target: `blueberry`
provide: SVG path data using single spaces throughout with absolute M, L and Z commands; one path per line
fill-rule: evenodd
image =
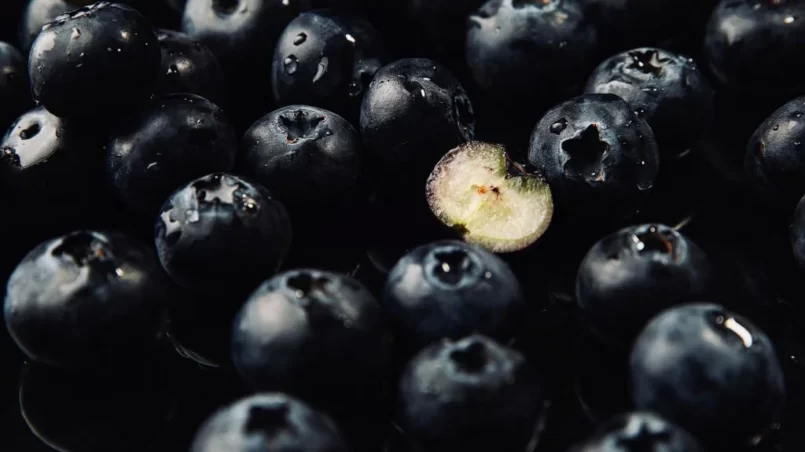
M 504 261 L 490 252 L 459 241 L 440 241 L 420 246 L 403 256 L 390 271 L 383 294 L 382 303 L 394 324 L 396 335 L 406 347 L 417 350 L 443 338 L 458 339 L 476 332 L 504 341 L 514 336 L 526 306 L 522 291 L 515 275 Z
M 386 183 L 402 182 L 404 186 L 414 185 L 420 188 L 437 162 L 447 151 L 473 138 L 475 122 L 474 113 L 469 98 L 461 85 L 446 68 L 431 60 L 418 58 L 398 60 L 380 69 L 375 75 L 363 99 L 360 116 L 360 132 L 368 151 L 380 164 L 382 173 L 391 180 Z
M 124 5 L 102 1 L 76 10 L 61 16 L 42 28 L 32 47 L 28 67 L 34 99 L 55 115 L 62 117 L 92 117 L 104 119 L 111 115 L 117 117 L 126 113 L 126 107 L 145 99 L 151 92 L 158 78 L 160 55 L 157 38 L 149 21 L 134 9 Z
M 456 341 L 444 340 L 434 344 L 423 350 L 408 363 L 400 379 L 397 420 L 401 428 L 425 450 L 450 452 L 459 451 L 479 451 L 522 452 L 537 439 L 536 435 L 543 412 L 545 394 L 541 378 L 521 354 L 480 335 L 474 335 Z
M 530 141 L 528 159 L 531 164 L 544 173 L 555 198 L 558 212 L 575 217 L 597 218 L 605 222 L 620 219 L 634 212 L 644 201 L 657 176 L 659 165 L 658 149 L 653 132 L 647 123 L 636 115 L 630 106 L 621 98 L 612 94 L 585 94 L 562 103 L 550 109 L 534 127 Z
M 279 105 L 305 104 L 328 109 L 351 120 L 357 120 L 362 96 L 376 72 L 382 67 L 386 59 L 384 47 L 379 34 L 370 23 L 360 17 L 329 9 L 302 13 L 289 23 L 278 40 L 273 57 L 271 80 L 274 98 Z
M 256 390 L 287 392 L 333 413 L 342 413 L 347 410 L 362 410 L 375 404 L 385 382 L 389 359 L 389 341 L 385 318 L 376 300 L 361 283 L 345 275 L 309 269 L 299 269 L 278 274 L 261 285 L 243 305 L 234 322 L 231 345 L 232 360 L 237 371 L 250 387 Z
M 791 243 L 794 256 L 797 262 L 802 269 L 805 269 L 805 196 L 797 203 L 793 216 L 793 219 L 789 229 L 789 236 Z
M 668 51 L 656 48 L 637 48 L 611 57 L 599 65 L 587 81 L 586 93 L 609 93 L 617 95 L 627 101 L 637 114 L 649 124 L 655 134 L 661 154 L 666 158 L 686 150 L 704 137 L 712 125 L 714 93 L 709 83 L 691 59 Z
M 234 165 L 237 148 L 237 139 L 233 128 L 220 109 L 208 100 L 192 94 L 171 94 L 152 99 L 116 127 L 109 139 L 106 158 L 106 171 L 112 186 L 121 200 L 132 210 L 150 216 L 155 215 L 166 198 L 179 186 L 211 172 L 223 172 L 231 170 Z
M 162 93 L 192 93 L 206 98 L 220 106 L 224 106 L 226 97 L 223 73 L 217 59 L 207 46 L 179 32 L 159 28 L 156 32 L 159 43 L 162 57 L 161 64 L 161 78 L 157 90 Z
M 31 102 L 29 95 L 28 77 L 25 59 L 18 50 L 8 43 L 0 42 L 0 130 L 5 130 L 16 117 L 25 111 Z
M 641 451 L 652 452 L 704 452 L 704 449 L 693 436 L 679 427 L 650 412 L 634 412 L 618 416 L 600 425 L 594 435 L 588 440 L 574 448 L 571 452 L 637 452 Z
M 167 291 L 158 262 L 148 248 L 122 234 L 78 231 L 45 242 L 33 249 L 19 264 L 9 279 L 4 306 L 5 323 L 13 339 L 29 358 L 47 364 L 64 367 L 104 366 L 110 362 L 132 360 L 135 352 L 141 352 L 151 346 L 161 322 L 161 313 L 166 308 Z
M 805 97 L 799 97 L 788 102 L 772 113 L 756 130 L 747 144 L 744 162 L 745 169 L 758 194 L 785 203 L 795 203 L 805 192 L 805 157 L 801 151 L 805 137 Z
M 597 32 L 584 18 L 580 4 L 574 0 L 489 0 L 474 14 L 470 16 L 467 27 L 466 48 L 466 60 L 474 79 L 484 92 L 500 101 L 511 102 L 522 107 L 523 115 L 532 109 L 530 103 L 548 101 L 549 105 L 562 97 L 572 85 L 582 83 L 591 66 L 597 47 Z
M 707 28 L 703 52 L 710 70 L 717 81 L 725 88 L 746 97 L 762 97 L 783 101 L 785 97 L 804 93 L 805 83 L 796 74 L 799 56 L 805 43 L 805 3 L 792 1 L 732 0 L 721 0 L 712 13 Z
M 673 308 L 655 317 L 638 337 L 631 355 L 631 365 L 633 400 L 637 409 L 653 411 L 693 433 L 703 442 L 720 448 L 753 442 L 769 428 L 781 412 L 785 390 L 782 370 L 775 354 L 774 347 L 766 335 L 745 318 L 725 310 L 722 306 L 702 303 Z
M 591 248 L 580 265 L 576 281 L 576 300 L 585 318 L 594 332 L 605 340 L 623 345 L 630 346 L 638 334 L 654 316 L 672 306 L 707 297 L 714 283 L 713 271 L 705 253 L 684 235 L 669 227 L 656 223 L 627 227 L 602 239 Z
M 256 182 L 224 173 L 213 173 L 194 180 L 176 190 L 163 205 L 155 225 L 156 249 L 163 266 L 176 283 L 186 288 L 201 291 L 225 291 L 236 294 L 246 293 L 278 269 L 290 246 L 292 234 L 290 220 L 284 207 L 269 191 Z
M 190 449 L 193 452 L 250 452 L 258 450 L 270 450 L 280 452 L 346 452 L 350 450 L 332 419 L 325 414 L 315 410 L 303 402 L 281 393 L 260 393 L 241 399 L 216 411 L 201 426 Z
M 261 183 L 279 196 L 291 211 L 316 211 L 354 202 L 358 194 L 362 163 L 362 150 L 359 136 L 350 123 L 333 112 L 310 106 L 292 105 L 275 110 L 254 123 L 243 137 L 240 168 L 243 173 Z
M 207 45 L 218 59 L 227 82 L 229 101 L 238 105 L 236 123 L 245 122 L 246 127 L 266 111 L 266 106 L 271 105 L 271 58 L 278 39 L 289 22 L 301 12 L 311 9 L 309 0 L 187 0 L 182 23 L 182 32 Z

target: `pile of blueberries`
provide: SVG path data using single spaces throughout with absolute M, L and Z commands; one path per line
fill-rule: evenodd
M 805 52 L 805 0 L 277 0 L 2 0 L 0 10 L 0 170 L 0 264 L 5 332 L 0 337 L 0 449 L 12 451 L 127 452 L 191 451 L 196 452 L 792 452 L 805 450 L 805 309 L 805 83 L 800 64 Z

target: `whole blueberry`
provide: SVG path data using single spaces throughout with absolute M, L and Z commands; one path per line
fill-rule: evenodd
M 668 51 L 656 48 L 637 48 L 611 57 L 599 65 L 588 80 L 585 93 L 608 93 L 617 95 L 625 100 L 652 128 L 662 156 L 670 157 L 685 150 L 708 134 L 713 118 L 714 92 L 709 83 L 691 59 Z
M 493 450 L 503 452 L 522 452 L 531 441 L 535 440 L 539 421 L 544 413 L 543 409 L 545 394 L 541 377 L 520 353 L 505 347 L 482 335 L 474 335 L 455 341 L 443 340 L 424 349 L 407 364 L 400 378 L 398 397 L 397 421 L 405 433 L 425 450 L 435 450 L 447 452 Z
M 772 343 L 766 335 L 746 319 L 714 304 L 699 303 L 673 308 L 655 317 L 638 337 L 631 354 L 631 368 L 633 401 L 637 409 L 653 411 L 688 430 L 706 444 L 724 447 L 731 445 L 745 445 L 766 431 L 777 419 L 781 411 L 785 390 L 783 374 Z
M 336 113 L 311 106 L 291 105 L 271 112 L 253 124 L 245 133 L 241 146 L 240 170 L 246 175 L 261 183 L 277 195 L 290 210 L 307 212 L 352 203 L 357 199 L 362 163 L 362 151 L 360 139 L 352 125 Z
M 207 45 L 218 59 L 226 79 L 228 91 L 228 101 L 239 107 L 233 114 L 246 126 L 268 110 L 267 106 L 272 104 L 271 79 L 271 61 L 278 38 L 290 21 L 300 13 L 310 9 L 310 0 L 187 0 L 184 12 L 181 31 Z
M 756 130 L 748 142 L 745 153 L 744 166 L 751 182 L 760 194 L 787 203 L 795 203 L 805 192 L 805 154 L 802 150 L 805 139 L 805 97 L 799 97 L 786 103 L 771 114 Z
M 27 71 L 25 59 L 16 48 L 5 42 L 0 42 L 0 130 L 5 130 L 18 115 L 22 114 L 31 103 Z
M 591 248 L 580 265 L 576 279 L 576 300 L 585 318 L 594 332 L 605 340 L 629 347 L 639 333 L 654 316 L 670 307 L 695 300 L 706 298 L 714 284 L 713 270 L 704 251 L 686 237 L 670 227 L 657 224 L 645 224 L 625 228 L 603 238 Z
M 159 43 L 162 57 L 161 62 L 161 77 L 157 90 L 162 93 L 192 93 L 206 98 L 220 106 L 224 105 L 226 97 L 223 73 L 217 59 L 207 46 L 179 32 L 159 28 L 156 32 Z
M 596 30 L 584 18 L 581 6 L 576 0 L 489 0 L 468 19 L 466 39 L 466 60 L 473 77 L 484 92 L 502 101 L 515 102 L 526 111 L 529 103 L 537 100 L 553 102 L 575 84 L 582 83 L 591 66 L 597 47 L 598 40 Z
M 268 190 L 255 182 L 225 173 L 213 173 L 194 180 L 176 190 L 163 205 L 155 225 L 156 247 L 162 265 L 175 282 L 186 288 L 201 291 L 225 291 L 238 294 L 248 293 L 260 282 L 278 269 L 290 246 L 292 236 L 290 220 L 284 207 Z
M 503 260 L 486 250 L 458 241 L 440 241 L 420 246 L 403 256 L 390 271 L 383 294 L 382 302 L 395 328 L 396 336 L 405 347 L 415 351 L 443 338 L 458 339 L 475 332 L 504 341 L 513 337 L 527 305 L 516 276 Z
M 647 123 L 635 114 L 631 106 L 618 96 L 611 94 L 585 94 L 562 103 L 550 109 L 535 126 L 531 135 L 528 158 L 530 164 L 543 172 L 555 197 L 558 212 L 575 217 L 596 217 L 605 221 L 618 220 L 634 212 L 646 198 L 659 170 L 659 153 L 653 132 Z
M 788 96 L 802 94 L 805 89 L 805 83 L 796 74 L 798 59 L 805 42 L 805 4 L 797 1 L 731 0 L 721 0 L 712 13 L 707 28 L 703 52 L 712 75 L 723 87 L 746 96 L 760 96 L 779 100 Z
M 191 452 L 251 452 L 259 450 L 269 450 L 279 452 L 346 452 L 350 450 L 332 419 L 324 413 L 315 410 L 305 403 L 282 393 L 260 393 L 241 399 L 216 411 L 200 427 L 191 446 Z
M 386 60 L 384 47 L 379 33 L 364 19 L 335 10 L 327 9 L 302 13 L 289 23 L 278 40 L 273 59 L 271 80 L 274 98 L 279 105 L 304 104 L 325 108 L 352 120 L 358 120 L 361 98 L 373 77 Z
M 627 414 L 618 416 L 605 422 L 597 428 L 592 437 L 574 448 L 570 452 L 636 452 L 640 451 L 651 452 L 705 452 L 704 448 L 696 439 L 683 429 L 650 412 L 632 412 Z
M 124 5 L 102 1 L 73 11 L 59 17 L 44 27 L 34 42 L 31 50 L 28 67 L 34 99 L 55 115 L 62 117 L 88 117 L 105 118 L 110 115 L 120 116 L 126 113 L 126 107 L 143 100 L 152 92 L 159 76 L 160 53 L 156 36 L 150 22 L 134 9 Z
M 65 367 L 104 366 L 110 362 L 131 360 L 135 352 L 141 352 L 151 345 L 161 324 L 161 313 L 166 306 L 167 290 L 158 261 L 147 247 L 122 234 L 78 231 L 42 243 L 30 252 L 19 264 L 9 279 L 4 305 L 5 324 L 11 336 L 23 352 L 31 359 L 48 364 Z
M 792 222 L 789 229 L 789 236 L 792 246 L 793 253 L 799 266 L 803 269 L 805 269 L 805 195 L 797 204 L 793 216 Z
M 382 173 L 394 181 L 409 185 L 422 186 L 435 165 L 445 153 L 460 144 L 473 139 L 475 123 L 474 112 L 469 98 L 461 85 L 446 68 L 429 59 L 416 58 L 398 60 L 380 69 L 376 74 L 364 96 L 360 114 L 360 132 L 367 150 L 379 163 Z
M 237 148 L 237 140 L 234 130 L 218 106 L 203 98 L 190 94 L 170 94 L 152 99 L 117 126 L 110 136 L 107 148 L 106 163 L 107 175 L 116 194 L 128 207 L 136 212 L 150 216 L 156 215 L 166 198 L 178 187 L 196 178 L 215 172 L 230 171 L 234 165 Z
M 235 318 L 231 344 L 232 361 L 237 371 L 250 387 L 256 390 L 281 391 L 297 396 L 332 413 L 373 406 L 384 388 L 389 361 L 389 336 L 384 315 L 376 300 L 361 283 L 345 275 L 309 269 L 285 271 L 268 280 L 252 293 Z

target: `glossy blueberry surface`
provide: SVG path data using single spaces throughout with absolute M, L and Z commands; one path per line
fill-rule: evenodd
M 567 215 L 598 218 L 605 221 L 621 218 L 634 212 L 645 199 L 653 185 L 659 169 L 659 152 L 654 135 L 649 125 L 635 113 L 629 104 L 615 94 L 585 94 L 562 103 L 550 109 L 534 127 L 529 145 L 528 162 L 544 174 L 556 199 L 557 211 Z
M 189 93 L 198 95 L 207 99 L 220 106 L 224 106 L 226 102 L 225 83 L 223 73 L 216 57 L 204 44 L 179 32 L 159 28 L 156 32 L 162 56 L 161 63 L 161 78 L 156 91 L 167 94 L 174 93 Z
M 191 447 L 191 452 L 250 452 L 262 449 L 268 449 L 280 452 L 308 451 L 313 452 L 346 452 L 350 450 L 334 422 L 325 414 L 317 411 L 301 401 L 280 393 L 261 393 L 237 401 L 218 410 L 202 426 Z
M 744 446 L 764 434 L 780 416 L 785 394 L 784 376 L 773 346 L 767 335 L 748 320 L 715 304 L 696 303 L 670 309 L 655 317 L 638 337 L 631 355 L 631 369 L 633 402 L 638 409 L 654 411 L 688 430 L 709 445 L 727 445 Z
M 145 99 L 151 92 L 157 80 L 160 57 L 158 42 L 152 24 L 137 11 L 127 6 L 115 3 L 99 2 L 70 12 L 58 17 L 43 28 L 32 45 L 28 67 L 34 99 L 55 115 L 62 117 L 94 117 L 102 118 L 106 115 L 123 116 L 127 111 L 122 106 L 129 106 Z
M 362 18 L 333 10 L 315 10 L 301 14 L 289 23 L 280 36 L 273 57 L 271 79 L 274 98 L 278 105 L 305 104 L 327 109 L 352 120 L 358 119 L 362 97 L 373 77 L 387 60 L 385 49 L 379 34 L 369 22 Z
M 576 281 L 576 301 L 593 331 L 604 339 L 628 347 L 651 318 L 670 307 L 705 298 L 713 288 L 715 275 L 704 251 L 689 239 L 668 226 L 656 224 L 648 224 L 625 228 L 602 239 L 589 250 L 579 268 Z
M 530 442 L 535 441 L 540 417 L 543 413 L 545 390 L 537 372 L 520 353 L 505 347 L 484 336 L 473 335 L 455 341 L 445 340 L 435 343 L 423 350 L 408 363 L 399 382 L 397 419 L 405 434 L 426 450 L 462 451 L 480 451 L 492 448 L 502 451 L 522 451 Z
M 608 93 L 617 95 L 627 101 L 637 114 L 649 124 L 655 134 L 661 155 L 666 158 L 687 150 L 708 132 L 713 119 L 714 101 L 714 92 L 704 75 L 691 59 L 659 48 L 638 48 L 612 56 L 599 65 L 587 81 L 586 93 Z
M 212 173 L 185 184 L 168 197 L 155 220 L 156 248 L 162 265 L 175 282 L 184 287 L 200 291 L 211 290 L 215 291 L 230 290 L 236 293 L 247 293 L 261 281 L 270 276 L 278 269 L 290 246 L 292 238 L 291 223 L 284 206 L 265 188 L 255 182 L 226 173 Z
M 635 412 L 619 416 L 602 424 L 592 438 L 572 450 L 572 452 L 636 452 L 640 451 L 657 452 L 704 452 L 705 450 L 692 435 L 677 426 L 650 412 Z
M 383 294 L 382 303 L 389 313 L 402 346 L 415 351 L 444 338 L 457 339 L 476 332 L 505 341 L 514 336 L 526 305 L 523 293 L 514 274 L 505 262 L 495 255 L 477 247 L 456 241 L 442 241 L 420 246 L 401 258 L 390 271 Z
M 161 321 L 161 313 L 167 306 L 167 288 L 157 260 L 150 249 L 125 235 L 80 231 L 44 242 L 29 253 L 18 265 L 9 278 L 4 304 L 4 320 L 9 333 L 19 347 L 30 359 L 52 365 L 70 368 L 102 365 L 132 358 L 132 353 L 149 347 L 154 340 Z
M 155 215 L 168 196 L 179 186 L 212 172 L 227 172 L 234 166 L 237 149 L 237 140 L 234 129 L 220 108 L 208 100 L 192 94 L 169 94 L 152 99 L 119 124 L 111 133 L 106 150 L 106 169 L 108 178 L 118 197 L 131 209 L 146 215 Z

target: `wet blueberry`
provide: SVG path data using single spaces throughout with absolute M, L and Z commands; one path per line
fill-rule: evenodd
M 695 300 L 706 299 L 714 284 L 714 272 L 704 252 L 685 236 L 667 226 L 656 224 L 629 226 L 603 238 L 591 248 L 580 265 L 576 280 L 576 300 L 591 329 L 600 337 L 606 341 L 629 347 L 640 332 L 654 316 L 670 307 Z
M 796 74 L 799 56 L 805 43 L 805 4 L 797 1 L 773 0 L 721 0 L 713 11 L 707 28 L 704 46 L 704 56 L 715 79 L 725 88 L 748 97 L 762 97 L 771 99 L 775 102 L 784 100 L 788 96 L 802 94 L 805 84 Z
M 252 452 L 258 450 L 269 450 L 281 452 L 301 451 L 310 452 L 346 452 L 350 450 L 332 419 L 324 413 L 315 410 L 305 403 L 282 393 L 260 393 L 241 399 L 216 411 L 201 426 L 190 449 L 193 452 Z
M 291 394 L 336 414 L 375 407 L 384 388 L 390 358 L 389 337 L 385 318 L 377 301 L 362 284 L 348 276 L 316 270 L 300 269 L 278 274 L 261 285 L 247 300 L 234 320 L 231 346 L 232 360 L 237 371 L 250 387 L 256 390 L 281 391 Z
M 111 134 L 107 148 L 106 163 L 107 175 L 116 194 L 133 211 L 148 216 L 156 215 L 166 198 L 178 187 L 194 179 L 216 171 L 223 172 L 231 170 L 234 165 L 237 148 L 237 140 L 234 130 L 220 108 L 204 98 L 190 94 L 170 94 L 152 99 L 119 124 Z
M 783 203 L 795 203 L 805 192 L 805 143 L 805 97 L 799 97 L 788 102 L 776 110 L 759 126 L 751 137 L 746 147 L 744 165 L 746 171 L 759 194 Z
M 0 42 L 0 130 L 5 130 L 17 116 L 23 113 L 28 106 L 32 104 L 29 93 L 27 69 L 25 63 L 25 59 L 16 48 L 6 42 Z
M 574 448 L 571 452 L 705 452 L 704 447 L 692 436 L 687 432 L 679 427 L 650 412 L 633 412 L 613 418 L 599 426 L 591 438 Z
M 159 264 L 150 249 L 122 234 L 78 231 L 45 242 L 34 249 L 21 261 L 9 279 L 4 306 L 5 324 L 14 341 L 29 358 L 48 364 L 63 367 L 103 367 L 112 362 L 127 362 L 152 345 L 161 322 L 161 314 L 167 306 L 167 291 Z
M 605 222 L 617 221 L 632 213 L 642 204 L 654 183 L 659 167 L 659 153 L 653 132 L 647 123 L 636 115 L 628 103 L 614 94 L 585 94 L 562 103 L 550 109 L 533 129 L 530 141 L 528 159 L 531 164 L 543 173 L 551 187 L 559 214 L 566 216 L 596 218 Z
M 279 39 L 274 53 L 271 79 L 274 98 L 279 105 L 304 104 L 328 109 L 352 121 L 357 121 L 362 97 L 374 75 L 386 61 L 385 50 L 379 33 L 365 19 L 330 9 L 302 13 L 287 25 Z
M 46 25 L 62 15 L 84 6 L 94 3 L 90 0 L 28 0 L 21 20 L 19 33 L 20 37 L 21 47 L 25 52 L 29 51 L 34 41 L 44 25 Z
M 402 59 L 383 67 L 376 74 L 363 98 L 360 117 L 360 132 L 369 153 L 380 162 L 383 175 L 388 178 L 387 184 L 401 183 L 405 186 L 421 187 L 440 158 L 451 149 L 473 138 L 475 122 L 474 111 L 465 91 L 449 71 L 438 63 L 427 59 Z
M 526 305 L 518 280 L 507 264 L 497 256 L 480 248 L 458 241 L 442 241 L 423 245 L 406 254 L 391 270 L 386 283 L 382 299 L 383 306 L 389 314 L 397 337 L 405 348 L 415 351 L 443 338 L 458 339 L 476 332 L 506 342 L 517 333 Z
M 541 378 L 521 354 L 480 335 L 473 335 L 456 341 L 444 340 L 427 347 L 408 363 L 401 377 L 398 390 L 397 421 L 405 433 L 424 450 L 451 452 L 465 451 L 472 452 L 479 451 L 521 452 L 534 447 L 544 409 L 545 393 Z
M 151 93 L 158 78 L 160 55 L 157 38 L 149 21 L 135 10 L 122 4 L 100 2 L 62 15 L 44 27 L 34 42 L 31 50 L 28 68 L 34 99 L 55 115 L 62 117 L 93 117 L 98 120 L 121 116 L 127 113 L 126 107 L 143 100 Z
M 709 83 L 691 59 L 668 51 L 656 48 L 638 48 L 612 56 L 599 65 L 587 81 L 586 93 L 611 93 L 623 98 L 652 128 L 662 156 L 668 158 L 686 150 L 699 141 L 708 133 L 713 119 L 714 93 Z
M 686 429 L 706 444 L 719 448 L 744 445 L 754 442 L 776 421 L 781 412 L 785 390 L 782 371 L 771 342 L 766 335 L 745 318 L 725 310 L 722 306 L 702 303 L 673 308 L 655 317 L 638 337 L 631 356 L 632 394 L 636 409 L 653 411 Z
M 166 200 L 156 221 L 156 248 L 162 265 L 175 282 L 184 287 L 200 291 L 227 291 L 232 294 L 247 294 L 261 281 L 270 276 L 278 269 L 290 246 L 292 234 L 290 220 L 284 207 L 269 191 L 257 183 L 225 173 L 213 173 L 197 179 L 179 188 Z
M 161 64 L 161 77 L 157 90 L 162 93 L 192 93 L 208 99 L 217 105 L 224 106 L 226 97 L 223 74 L 217 59 L 205 45 L 179 32 L 159 28 L 156 32 L 159 43 L 162 57 Z

